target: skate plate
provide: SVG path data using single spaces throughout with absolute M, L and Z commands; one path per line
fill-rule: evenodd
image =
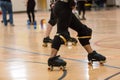
M 43 45 L 41 46 L 46 47 L 48 46 L 48 43 L 52 43 L 52 39 L 51 39 L 48 37 L 47 37 L 43 39 Z
M 59 69 L 60 70 L 64 70 L 62 71 L 66 70 L 66 66 L 49 66 L 48 69 L 49 71 L 53 71 L 54 67 L 58 67 Z
M 75 38 L 71 37 L 70 41 L 67 42 L 71 42 L 73 46 L 76 46 L 77 42 L 78 42 Z
M 44 47 L 48 47 L 48 44 L 53 44 L 50 42 L 43 42 L 42 46 Z
M 88 62 L 88 66 L 89 64 L 90 66 L 94 63 L 92 62 L 99 62 L 100 65 L 105 65 L 103 64 L 107 61 L 102 61 L 92 60 Z
M 77 42 L 69 42 L 71 41 L 68 42 L 64 45 L 69 46 L 76 46 L 77 44 Z

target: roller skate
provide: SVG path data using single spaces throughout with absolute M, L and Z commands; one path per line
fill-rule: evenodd
M 71 37 L 70 36 L 70 40 L 69 38 L 67 42 L 65 45 L 67 46 L 71 45 L 76 46 L 77 42 L 78 42 L 75 38 Z
M 31 24 L 30 20 L 27 20 L 27 25 L 31 25 Z
M 51 37 L 47 37 L 43 39 L 43 45 L 41 46 L 46 47 L 49 45 L 46 43 L 52 43 L 52 39 L 49 38 Z
M 48 70 L 53 71 L 54 66 L 55 67 L 59 67 L 61 71 L 62 69 L 64 72 L 66 64 L 66 63 L 62 58 L 61 60 L 60 55 L 57 56 L 53 57 L 54 58 L 49 58 L 48 61 L 48 66 L 49 66 Z
M 89 60 L 88 64 L 91 65 L 92 65 L 94 61 L 98 61 L 100 64 L 101 65 L 105 65 L 102 63 L 105 63 L 106 59 L 106 57 L 100 54 L 99 54 L 95 51 L 91 52 L 93 53 L 88 54 L 88 62 Z
M 37 29 L 37 22 L 35 21 L 32 23 L 34 27 L 34 29 Z
M 75 38 L 71 37 L 69 41 L 73 44 L 72 45 L 76 46 L 77 42 L 78 42 Z

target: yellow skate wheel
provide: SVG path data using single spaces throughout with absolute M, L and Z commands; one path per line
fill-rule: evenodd
M 91 66 L 93 63 L 92 61 L 89 61 L 88 64 L 89 65 Z
M 105 61 L 99 61 L 100 65 L 104 65 Z
M 75 46 L 76 46 L 77 43 L 73 42 L 72 45 Z
M 47 43 L 42 43 L 44 44 L 41 46 L 46 47 L 48 46 Z
M 62 71 L 66 70 L 66 67 L 65 66 L 61 66 L 60 69 L 60 70 L 64 70 Z
M 51 71 L 53 71 L 53 67 L 51 66 L 49 66 L 48 70 Z

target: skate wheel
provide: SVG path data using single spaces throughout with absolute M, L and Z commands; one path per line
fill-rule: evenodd
M 100 65 L 104 65 L 105 61 L 100 61 L 100 63 L 99 61 Z
M 46 47 L 48 46 L 47 43 L 45 43 L 41 46 Z
M 72 45 L 75 46 L 76 46 L 77 43 L 73 42 Z
M 53 71 L 53 67 L 51 66 L 49 66 L 48 70 L 51 71 Z
M 60 69 L 60 70 L 64 70 L 63 71 L 67 69 L 65 69 L 66 67 L 65 66 L 61 66 Z
M 89 60 L 88 65 L 92 65 L 93 63 L 94 62 L 90 61 Z
M 60 70 L 62 70 L 62 67 L 60 67 Z
M 47 69 L 50 70 L 50 68 Z
M 67 70 L 66 69 L 65 65 L 64 67 L 63 65 L 63 71 Z
M 65 42 L 65 46 L 68 46 L 67 42 L 66 44 Z

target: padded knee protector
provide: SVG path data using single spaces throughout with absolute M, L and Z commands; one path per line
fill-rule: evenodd
M 82 32 L 82 34 L 78 34 L 78 39 L 79 39 L 79 41 L 81 43 L 82 46 L 85 46 L 85 45 L 90 44 L 89 40 L 91 39 L 92 31 L 90 28 L 88 28 L 86 25 L 84 25 L 85 26 L 85 30 Z M 81 33 L 81 32 L 80 33 Z
M 61 39 L 59 36 L 55 36 L 52 42 L 52 43 L 51 47 L 57 49 L 58 51 L 61 45 L 62 44 Z
M 80 39 L 78 37 L 78 39 L 82 46 L 84 46 L 90 44 L 89 39 L 90 41 L 90 38 Z
M 57 34 L 56 35 L 53 40 L 52 44 L 52 48 L 54 48 L 58 50 L 59 50 L 59 49 L 61 45 L 62 44 L 66 43 L 66 39 L 62 36 Z

